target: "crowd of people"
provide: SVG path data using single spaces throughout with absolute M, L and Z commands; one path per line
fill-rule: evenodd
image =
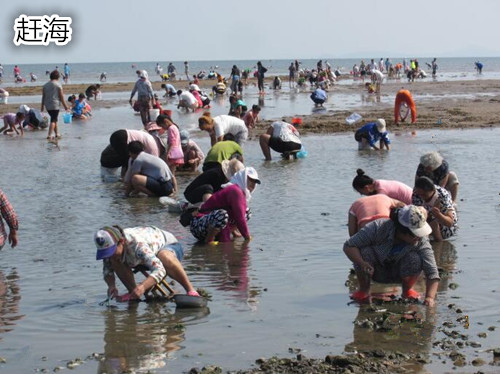
M 365 174 L 360 168 L 352 183 L 353 188 L 364 196 L 356 200 L 350 207 L 348 217 L 348 228 L 350 239 L 344 243 L 344 253 L 353 262 L 360 289 L 351 295 L 354 300 L 362 302 L 370 299 L 370 286 L 371 280 L 381 283 L 402 283 L 402 298 L 420 299 L 420 294 L 413 287 L 423 271 L 426 278 L 426 290 L 424 301 L 425 305 L 434 305 L 439 279 L 436 263 L 430 240 L 439 241 L 447 240 L 457 234 L 458 220 L 456 200 L 459 182 L 455 172 L 449 170 L 448 164 L 438 152 L 434 151 L 422 155 L 416 171 L 414 187 L 410 187 L 399 181 L 374 179 Z
M 182 193 L 185 198 L 178 221 L 199 241 L 214 245 L 241 237 L 245 240 L 252 240 L 248 223 L 251 213 L 250 204 L 253 192 L 261 181 L 255 167 L 245 165 L 244 146 L 259 119 L 260 105 L 253 105 L 249 112 L 238 87 L 248 77 L 234 64 L 231 74 L 229 113 L 212 117 L 209 96 L 199 88 L 196 74 L 186 90 L 178 90 L 170 83 L 162 84 L 166 98 L 178 97 L 177 108 L 185 111 L 203 109 L 198 119 L 199 130 L 207 132 L 210 138 L 210 147 L 205 154 L 186 129 L 181 129 L 172 119 L 170 110 L 163 110 L 145 70 L 137 70 L 138 78 L 130 94 L 130 103 L 141 114 L 142 130 L 120 129 L 110 135 L 109 145 L 102 151 L 100 162 L 107 174 L 119 168 L 126 196 L 175 197 L 181 195 L 176 175 L 181 172 L 193 174 L 193 179 Z M 352 183 L 353 188 L 363 196 L 351 205 L 348 216 L 348 239 L 344 245 L 345 254 L 353 262 L 360 288 L 350 296 L 360 302 L 370 298 L 370 285 L 372 280 L 383 283 L 401 282 L 403 298 L 420 298 L 413 287 L 422 272 L 427 280 L 424 304 L 434 305 L 439 276 L 429 239 L 437 241 L 447 240 L 457 234 L 458 217 L 456 208 L 459 182 L 457 176 L 438 152 L 429 152 L 422 156 L 417 169 L 413 188 L 394 180 L 373 179 L 359 169 Z M 95 235 L 96 259 L 104 262 L 104 279 L 108 287 L 108 296 L 123 301 L 139 298 L 168 274 L 182 285 L 189 296 L 198 296 L 181 264 L 183 248 L 172 234 L 154 226 L 124 228 L 111 225 L 99 229 Z M 58 138 L 60 134 L 57 127 L 60 107 L 72 112 L 73 118 L 86 119 L 92 115 L 88 100 L 97 99 L 101 89 L 98 84 L 89 86 L 85 92 L 65 100 L 58 69 L 50 72 L 50 81 L 43 86 L 41 112 L 22 104 L 18 112 L 4 115 L 4 126 L 0 132 L 23 132 L 24 126 L 43 127 L 41 113 L 46 109 L 50 118 L 48 122 L 48 139 Z M 271 149 L 288 159 L 302 148 L 302 141 L 295 125 L 282 121 L 274 121 L 258 139 L 265 160 L 272 160 Z M 353 134 L 361 149 L 391 150 L 385 119 L 380 118 L 361 127 Z M 17 244 L 18 221 L 13 209 L 0 189 L 0 209 L 10 229 L 8 236 L 0 219 L 0 249 L 7 239 L 13 247 Z M 316 105 L 322 105 L 328 99 L 320 78 L 311 97 Z M 268 71 L 259 60 L 256 73 L 259 93 L 264 93 L 264 74 Z M 149 270 L 148 276 L 138 285 L 132 271 L 141 264 Z M 317 78 L 335 75 L 328 63 L 317 63 Z M 392 66 L 381 60 L 378 66 L 365 69 L 377 77 L 376 71 L 390 70 Z M 296 61 L 290 65 L 290 87 L 295 83 L 300 64 Z M 115 273 L 128 290 L 126 294 L 118 296 Z M 218 84 L 226 85 L 224 78 L 217 73 Z M 189 65 L 185 62 L 185 75 L 190 80 Z M 168 77 L 175 77 L 175 71 L 168 67 Z M 65 68 L 64 79 L 70 78 L 70 71 Z M 163 73 L 158 64 L 156 74 Z

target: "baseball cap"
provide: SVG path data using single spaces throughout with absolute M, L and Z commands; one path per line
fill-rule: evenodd
M 248 177 L 251 179 L 256 180 L 254 181 L 258 184 L 261 184 L 261 181 L 259 180 L 257 171 L 252 167 L 247 167 L 246 169 L 247 173 L 247 177 Z
M 180 133 L 181 145 L 187 145 L 189 140 L 189 132 L 186 130 L 181 130 Z
M 386 123 L 384 119 L 377 119 L 376 122 L 376 126 L 379 132 L 382 133 L 386 132 Z
M 111 257 L 115 253 L 117 246 L 118 238 L 111 232 L 107 230 L 103 229 L 99 229 L 94 236 L 94 241 L 97 249 L 96 256 L 96 260 L 100 260 L 102 259 Z
M 419 237 L 423 237 L 428 236 L 432 232 L 432 228 L 430 226 L 426 221 L 427 216 L 426 212 L 424 208 L 413 205 L 409 205 L 400 209 L 398 213 L 398 220 L 400 224 L 408 228 L 415 236 Z

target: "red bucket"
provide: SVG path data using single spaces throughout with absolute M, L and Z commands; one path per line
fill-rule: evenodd
M 292 117 L 292 124 L 295 125 L 301 125 L 302 123 L 302 118 L 298 117 L 294 117 L 293 119 Z

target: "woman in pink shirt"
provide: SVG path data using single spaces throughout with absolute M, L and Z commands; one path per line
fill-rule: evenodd
M 199 106 L 197 107 L 202 108 L 204 106 L 203 103 L 203 102 L 198 91 L 194 90 L 190 90 L 191 94 L 194 96 L 197 101 Z
M 176 167 L 184 164 L 184 154 L 182 150 L 181 144 L 180 133 L 177 125 L 173 123 L 170 117 L 162 114 L 157 117 L 156 122 L 159 126 L 166 130 L 168 137 L 167 146 L 165 152 L 167 160 L 167 163 L 173 175 L 175 176 Z
M 352 185 L 355 190 L 361 194 L 364 195 L 384 194 L 393 199 L 398 200 L 408 205 L 412 203 L 412 197 L 413 191 L 411 187 L 401 182 L 393 180 L 375 180 L 365 174 L 365 172 L 361 169 L 357 169 L 357 175 L 353 180 Z
M 365 196 L 356 200 L 351 206 L 348 217 L 348 227 L 349 235 L 352 236 L 357 233 L 360 229 L 368 223 L 377 219 L 384 218 L 389 218 L 390 216 L 391 209 L 397 207 L 404 207 L 406 204 L 382 194 L 374 194 L 376 195 Z
M 231 241 L 231 232 L 233 234 L 237 228 L 245 240 L 251 240 L 250 234 L 247 224 L 247 213 L 248 203 L 257 184 L 261 183 L 258 177 L 257 171 L 251 167 L 247 167 L 234 174 L 229 183 L 225 184 L 222 189 L 215 193 L 200 207 L 199 212 L 194 212 L 194 216 L 190 223 L 190 232 L 199 240 L 207 243 L 217 240 L 223 242 Z

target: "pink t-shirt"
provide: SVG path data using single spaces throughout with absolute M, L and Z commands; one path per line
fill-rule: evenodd
M 358 199 L 352 204 L 349 213 L 357 219 L 358 228 L 360 228 L 372 221 L 381 218 L 389 218 L 391 209 L 396 206 L 397 202 L 394 200 L 383 194 L 377 194 L 375 195 L 365 196 Z
M 413 192 L 412 188 L 405 184 L 401 182 L 392 180 L 375 180 L 373 184 L 377 193 L 386 195 L 391 198 L 398 200 L 408 205 L 412 203 L 412 196 Z
M 144 151 L 149 154 L 159 157 L 159 151 L 158 146 L 153 136 L 143 131 L 137 130 L 127 130 L 127 144 L 133 141 L 140 141 L 144 146 Z
M 191 93 L 195 98 L 198 102 L 199 106 L 199 107 L 203 107 L 203 103 L 199 94 L 197 91 L 193 90 L 192 92 L 191 90 Z
M 17 117 L 16 119 L 16 114 L 12 113 L 6 113 L 3 117 L 4 123 L 7 125 L 15 125 L 16 123 Z M 21 121 L 17 122 L 18 123 Z
M 168 143 L 170 146 L 169 154 L 166 156 L 170 160 L 182 160 L 182 163 L 184 163 L 184 154 L 181 147 L 180 133 L 178 127 L 175 125 L 171 125 L 167 130 L 168 139 Z

